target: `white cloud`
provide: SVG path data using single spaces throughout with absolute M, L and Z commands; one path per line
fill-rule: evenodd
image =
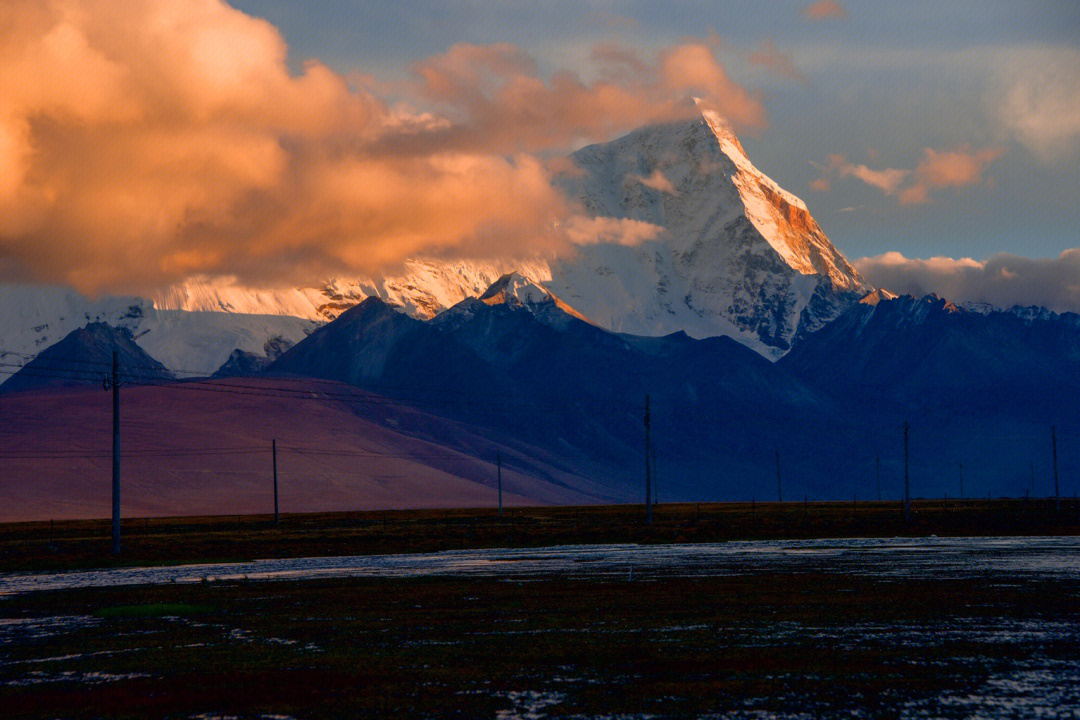
M 1074 158 L 1080 150 L 1080 51 L 1067 51 L 1058 53 L 1037 63 L 1025 63 L 1013 72 L 1002 95 L 994 100 L 1003 126 L 1022 145 L 1031 151 L 1044 163 L 1060 162 Z
M 872 285 L 899 293 L 920 296 L 933 292 L 954 302 L 983 302 L 1006 308 L 1016 305 L 1039 305 L 1058 312 L 1080 312 L 1080 247 L 1063 251 L 1057 258 L 1030 258 L 1004 253 L 996 254 L 983 261 L 966 258 L 933 257 L 928 259 L 908 258 L 898 252 L 890 252 L 877 256 L 858 259 L 853 264 Z
M 573 216 L 567 223 L 565 232 L 571 242 L 577 245 L 612 244 L 627 246 L 636 246 L 655 238 L 664 231 L 663 227 L 648 222 L 625 218 Z
M 673 195 L 678 195 L 678 193 L 668 178 L 659 169 L 655 169 L 648 177 L 639 177 L 638 180 L 645 186 L 655 190 Z

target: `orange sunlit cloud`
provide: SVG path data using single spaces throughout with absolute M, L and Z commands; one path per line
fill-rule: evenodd
M 698 43 L 688 43 L 663 50 L 653 62 L 646 61 L 631 50 L 608 44 L 598 46 L 591 55 L 601 65 L 602 78 L 588 83 L 570 71 L 558 71 L 548 79 L 541 76 L 536 61 L 517 46 L 508 44 L 488 45 L 456 44 L 444 53 L 417 63 L 414 69 L 420 80 L 416 92 L 435 104 L 454 122 L 424 140 L 437 146 L 501 152 L 558 148 L 583 139 L 593 141 L 645 124 L 693 117 L 701 113 L 691 98 L 697 96 L 741 128 L 763 128 L 768 118 L 759 98 L 731 80 L 708 46 Z
M 799 71 L 790 55 L 780 51 L 771 39 L 766 38 L 757 48 L 748 55 L 747 59 L 752 64 L 758 65 L 780 76 L 804 84 L 808 83 L 806 77 Z
M 689 96 L 698 95 L 740 127 L 761 128 L 768 121 L 758 98 L 730 79 L 707 45 L 687 43 L 645 58 L 623 51 L 642 71 L 587 81 L 568 71 L 542 74 L 536 61 L 515 45 L 459 45 L 416 64 L 412 97 L 389 104 L 370 83 L 356 83 L 314 60 L 297 76 L 288 70 L 286 43 L 274 25 L 235 10 L 219 0 L 112 2 L 105 0 L 68 0 L 47 4 L 21 0 L 6 8 L 0 34 L 0 270 L 7 279 L 65 282 L 85 291 L 145 291 L 198 274 L 231 274 L 252 282 L 308 282 L 321 275 L 380 272 L 418 254 L 482 256 L 571 252 L 574 245 L 600 241 L 634 244 L 654 232 L 651 228 L 572 222 L 574 210 L 551 184 L 552 164 L 539 158 L 646 123 L 689 117 L 696 111 Z
M 811 188 L 820 191 L 830 190 L 830 177 L 854 177 L 888 195 L 896 196 L 901 205 L 914 205 L 930 202 L 932 190 L 982 184 L 985 167 L 1006 153 L 1003 148 L 987 148 L 976 151 L 966 144 L 952 150 L 940 151 L 924 147 L 922 159 L 914 170 L 892 168 L 872 169 L 865 165 L 850 163 L 843 154 L 829 155 L 827 164 L 819 167 L 823 172 L 823 176 L 811 182 Z
M 835 0 L 817 0 L 804 8 L 802 12 L 803 16 L 809 19 L 814 20 L 843 19 L 847 17 L 847 13 L 844 7 L 840 3 Z

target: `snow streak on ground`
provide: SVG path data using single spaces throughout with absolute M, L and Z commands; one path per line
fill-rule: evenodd
M 886 578 L 918 577 L 944 573 L 951 577 L 985 577 L 988 582 L 1008 583 L 1018 573 L 1080 579 L 1080 538 L 1062 537 L 1024 538 L 930 538 L 752 541 L 683 545 L 596 545 L 517 549 L 477 549 L 418 554 L 276 559 L 236 563 L 183 565 L 168 567 L 117 568 L 74 572 L 0 574 L 0 596 L 36 591 L 155 584 L 250 580 L 295 580 L 342 577 L 497 576 L 536 576 L 638 578 L 712 576 L 774 571 L 824 570 Z

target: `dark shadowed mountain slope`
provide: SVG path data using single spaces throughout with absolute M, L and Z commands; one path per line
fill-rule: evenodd
M 510 388 L 495 369 L 453 336 L 437 326 L 406 316 L 374 296 L 347 311 L 332 322 L 320 328 L 285 353 L 268 367 L 267 374 L 327 379 L 346 383 L 397 397 L 404 397 L 426 404 L 445 404 L 464 395 L 474 398 L 509 392 Z
M 234 349 L 226 361 L 210 376 L 214 378 L 239 377 L 253 377 L 260 374 L 294 344 L 283 337 L 278 336 L 268 339 L 263 347 L 263 355 L 238 349 Z
M 130 334 L 103 323 L 92 323 L 70 333 L 59 341 L 41 352 L 0 386 L 0 392 L 9 392 L 56 387 L 101 385 L 103 380 L 111 371 L 113 350 L 117 350 L 122 383 L 142 384 L 174 379 L 173 375 L 131 340 Z
M 1080 328 L 1071 315 L 1029 314 L 1006 311 L 980 313 L 964 310 L 934 295 L 918 298 L 907 296 L 891 299 L 874 297 L 847 310 L 833 322 L 807 337 L 777 364 L 798 377 L 839 397 L 964 413 L 1020 414 L 1050 417 L 1073 403 L 1080 386 Z
M 246 377 L 253 377 L 262 373 L 273 360 L 269 358 L 235 348 L 227 360 L 212 374 L 211 378 Z
M 482 299 L 467 299 L 426 323 L 412 319 L 371 298 L 305 339 L 275 362 L 267 372 L 342 381 L 412 403 L 448 418 L 517 438 L 576 464 L 586 461 L 608 468 L 617 487 L 637 483 L 643 437 L 643 408 L 646 392 L 652 397 L 656 445 L 678 475 L 672 474 L 668 497 L 692 495 L 688 488 L 708 477 L 711 483 L 735 482 L 748 457 L 724 462 L 718 471 L 717 457 L 727 455 L 733 444 L 765 451 L 776 423 L 796 424 L 809 413 L 823 413 L 819 396 L 748 348 L 731 339 L 694 340 L 681 333 L 663 338 L 639 338 L 615 334 L 594 326 L 540 296 L 524 303 L 517 295 L 494 292 Z

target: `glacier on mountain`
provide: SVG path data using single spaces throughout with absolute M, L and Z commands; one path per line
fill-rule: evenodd
M 276 314 L 245 314 L 233 312 L 191 312 L 157 309 L 149 300 L 133 296 L 106 296 L 92 300 L 69 288 L 0 283 L 0 379 L 12 374 L 40 352 L 75 330 L 95 322 L 102 322 L 128 331 L 139 346 L 152 357 L 183 375 L 209 375 L 227 361 L 234 348 L 259 355 L 264 354 L 267 342 L 275 338 L 290 346 L 305 337 L 319 324 L 308 319 Z

